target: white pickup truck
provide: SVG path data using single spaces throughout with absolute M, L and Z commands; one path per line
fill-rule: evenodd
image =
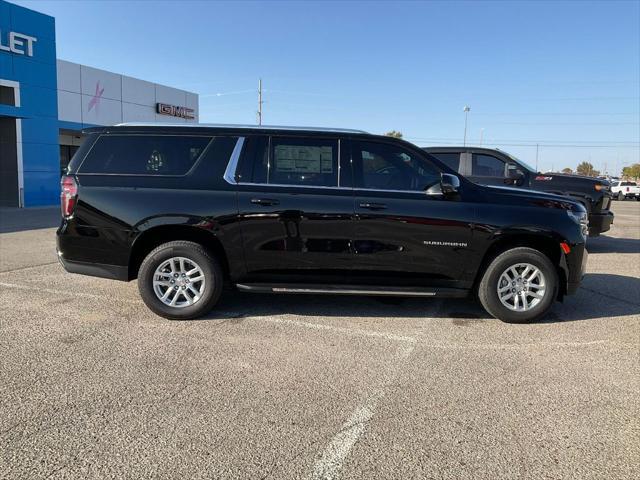
M 613 198 L 619 200 L 624 200 L 627 198 L 635 198 L 636 200 L 640 200 L 640 188 L 636 182 L 624 181 L 617 181 L 611 183 L 611 190 Z

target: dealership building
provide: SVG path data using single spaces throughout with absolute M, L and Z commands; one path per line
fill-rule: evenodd
M 55 21 L 53 17 L 0 0 L 0 206 L 22 207 L 52 205 L 59 203 L 59 184 L 61 172 L 79 145 L 83 128 L 137 121 L 184 123 L 198 123 L 198 94 L 56 58 Z

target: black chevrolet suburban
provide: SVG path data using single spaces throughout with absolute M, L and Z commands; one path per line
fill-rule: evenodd
M 587 209 L 589 220 L 589 236 L 596 236 L 609 230 L 615 216 L 609 209 L 612 198 L 610 184 L 606 180 L 584 176 L 555 173 L 539 173 L 522 161 L 501 150 L 478 147 L 456 147 L 428 147 L 424 150 L 473 182 L 486 185 L 508 185 L 567 196 L 583 205 Z
M 62 222 L 57 232 L 58 257 L 66 271 L 126 281 L 137 279 L 141 297 L 152 311 L 169 319 L 191 319 L 207 313 L 219 300 L 224 282 L 246 292 L 425 297 L 463 297 L 475 293 L 489 314 L 507 322 L 527 322 L 541 317 L 556 300 L 576 290 L 585 272 L 587 223 L 585 207 L 565 197 L 506 187 L 489 187 L 475 184 L 409 142 L 355 130 L 234 126 L 125 124 L 89 130 L 61 181 Z

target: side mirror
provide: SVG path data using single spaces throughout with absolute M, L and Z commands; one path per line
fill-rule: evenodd
M 504 180 L 506 184 L 510 184 L 514 185 L 519 186 L 523 185 L 525 180 L 525 175 L 523 171 L 514 164 L 508 164 L 508 178 Z
M 452 174 L 442 173 L 440 182 L 441 190 L 444 195 L 448 195 L 458 193 L 460 186 L 460 181 L 458 177 Z

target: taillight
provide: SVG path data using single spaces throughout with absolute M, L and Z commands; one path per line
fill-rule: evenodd
M 72 216 L 76 204 L 78 189 L 74 176 L 63 176 L 61 179 L 61 192 L 60 196 L 61 200 L 61 213 L 64 218 L 68 218 Z

